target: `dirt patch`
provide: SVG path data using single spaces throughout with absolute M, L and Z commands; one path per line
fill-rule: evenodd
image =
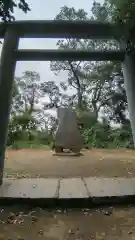
M 22 240 L 27 240 L 31 239 L 35 240 L 39 239 L 52 240 L 92 240 L 128 240 L 135 239 L 135 207 L 120 208 L 98 209 L 92 210 L 88 209 L 84 209 L 76 211 L 70 210 L 55 210 L 31 209 L 31 210 L 21 206 L 22 207 L 13 207 L 15 208 L 8 207 L 1 209 L 0 214 L 0 239 L 7 240 L 5 239 Z
M 77 177 L 81 176 L 86 177 L 92 176 L 103 177 L 135 177 L 135 151 L 123 149 L 114 150 L 94 149 L 86 151 L 83 151 L 83 156 L 75 157 L 63 157 L 53 156 L 53 152 L 51 151 L 40 149 L 25 149 L 21 150 L 9 150 L 6 152 L 5 167 L 5 174 L 9 176 L 14 176 L 18 175 L 20 177 Z

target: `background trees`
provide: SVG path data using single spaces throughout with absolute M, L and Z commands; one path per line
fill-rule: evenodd
M 54 75 L 54 81 L 41 81 L 39 73 L 26 70 L 20 78 L 16 77 L 13 90 L 13 98 L 10 118 L 8 140 L 8 144 L 14 146 L 20 141 L 24 142 L 29 141 L 40 144 L 50 144 L 54 137 L 57 128 L 56 109 L 61 106 L 72 106 L 76 111 L 78 119 L 78 126 L 83 137 L 87 147 L 132 147 L 132 138 L 128 114 L 126 93 L 124 86 L 124 81 L 120 63 L 118 62 L 83 62 L 65 61 L 63 62 L 50 62 L 50 69 Z M 134 1 L 122 0 L 124 1 L 106 0 L 103 4 L 94 1 L 93 6 L 91 10 L 92 14 L 85 12 L 84 9 L 76 9 L 72 7 L 63 6 L 55 19 L 72 20 L 98 20 L 104 22 L 117 22 L 118 24 L 127 23 L 127 30 L 129 33 L 130 41 L 129 45 L 133 48 L 134 44 Z M 119 49 L 118 42 L 104 40 L 72 39 L 67 39 L 58 40 L 57 49 L 71 49 L 100 50 Z M 1 1 L 1 18 L 5 21 L 15 20 L 12 16 L 14 7 L 19 7 L 26 12 L 30 10 L 27 4 L 24 0 L 19 0 L 15 6 L 14 1 L 10 1 L 11 6 L 7 4 L 9 1 Z M 55 76 L 60 74 L 65 71 L 65 79 L 58 84 L 55 81 Z M 117 124 L 117 129 L 113 127 Z

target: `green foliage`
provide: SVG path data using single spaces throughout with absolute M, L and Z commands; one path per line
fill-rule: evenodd
M 126 126 L 128 127 L 125 129 L 123 127 L 119 129 L 112 129 L 109 125 L 105 125 L 100 123 L 96 123 L 93 127 L 84 129 L 81 129 L 81 135 L 83 136 L 84 142 L 86 148 L 133 148 L 133 142 L 132 135 L 131 131 L 130 126 Z
M 133 49 L 135 52 L 135 33 L 134 35 L 135 27 L 135 0 L 107 0 L 111 3 L 111 7 L 113 8 L 113 19 L 115 23 L 120 24 L 118 25 L 124 24 L 127 32 L 126 40 L 127 46 L 128 51 L 132 51 L 133 54 Z
M 122 7 L 126 5 L 124 4 L 127 4 L 132 1 L 128 0 L 110 0 L 110 3 L 115 5 L 119 8 L 123 8 Z
M 35 148 L 33 149 L 38 148 L 36 149 L 42 148 L 49 149 L 49 146 L 44 144 L 38 143 L 40 142 L 28 141 L 15 141 L 12 145 L 12 149 L 17 149 L 15 150 L 19 149 L 17 150 L 21 149 L 26 148 L 24 149 L 31 148 Z
M 30 11 L 30 9 L 27 2 L 24 0 L 15 0 L 17 1 L 11 0 L 0 0 L 0 16 L 1 20 L 6 22 L 9 21 L 15 20 L 14 14 L 14 10 L 15 8 L 19 8 L 21 10 L 26 13 L 29 11 Z

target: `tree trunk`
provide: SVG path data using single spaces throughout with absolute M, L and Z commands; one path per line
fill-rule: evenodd
M 96 122 L 98 120 L 98 116 L 99 110 L 97 106 L 95 101 L 92 101 L 92 104 L 93 110 L 95 114 Z
M 84 107 L 81 105 L 83 105 L 82 102 L 82 94 L 80 89 L 79 87 L 77 91 L 78 99 L 78 108 L 81 109 Z
M 77 89 L 78 103 L 78 107 L 79 109 L 83 109 L 82 98 L 82 90 L 79 78 L 77 74 L 77 69 L 75 70 L 71 62 L 69 62 L 69 64 L 73 73 L 74 76 L 76 80 Z

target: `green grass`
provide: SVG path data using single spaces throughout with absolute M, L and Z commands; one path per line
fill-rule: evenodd
M 15 149 L 27 149 L 25 148 L 37 149 L 41 148 L 50 149 L 50 146 L 48 145 L 44 145 L 46 144 L 41 143 L 34 141 L 36 142 L 32 141 L 17 141 L 15 142 L 14 142 L 10 148 Z

